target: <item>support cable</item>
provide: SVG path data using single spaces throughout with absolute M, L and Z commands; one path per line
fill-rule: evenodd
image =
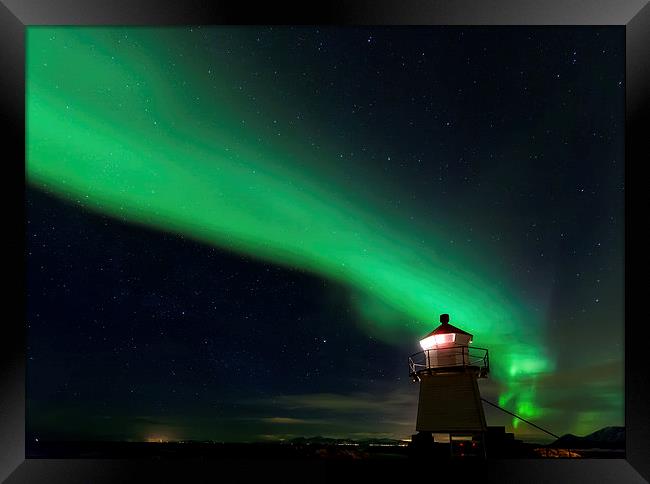
M 511 412 L 485 399 L 481 397 L 481 400 L 498 409 L 510 415 L 515 417 L 532 426 L 558 439 L 561 438 L 553 433 L 540 427 L 537 425 Z

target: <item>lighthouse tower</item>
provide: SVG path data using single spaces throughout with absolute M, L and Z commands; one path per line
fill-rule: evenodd
M 440 325 L 420 341 L 422 351 L 409 356 L 409 376 L 420 385 L 416 429 L 418 433 L 412 437 L 412 446 L 419 451 L 430 449 L 436 449 L 452 456 L 485 456 L 485 435 L 487 428 L 477 381 L 480 378 L 486 378 L 489 371 L 488 350 L 471 346 L 473 335 L 449 323 L 449 314 L 441 314 Z

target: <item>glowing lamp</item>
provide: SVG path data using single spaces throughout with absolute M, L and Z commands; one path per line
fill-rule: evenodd
M 444 346 L 452 344 L 455 342 L 456 334 L 454 333 L 450 333 L 446 334 L 437 334 L 426 337 L 420 341 L 420 345 L 423 350 L 427 350 L 432 349 L 439 346 Z

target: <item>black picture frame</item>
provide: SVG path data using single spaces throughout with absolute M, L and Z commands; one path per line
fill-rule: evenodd
M 471 465 L 451 462 L 446 470 L 462 480 L 477 479 L 502 482 L 644 482 L 650 479 L 648 379 L 645 369 L 643 339 L 643 319 L 632 316 L 630 302 L 642 283 L 631 284 L 640 272 L 632 246 L 633 216 L 640 217 L 631 197 L 641 185 L 641 169 L 650 152 L 648 129 L 648 87 L 650 83 L 650 7 L 647 0 L 545 0 L 356 0 L 293 4 L 276 2 L 171 0 L 2 0 L 0 6 L 0 97 L 2 105 L 4 165 L 2 198 L 5 216 L 9 216 L 4 237 L 7 248 L 4 254 L 8 268 L 3 293 L 5 311 L 0 338 L 0 481 L 45 483 L 218 481 L 270 479 L 291 480 L 318 480 L 387 478 L 388 471 L 401 479 L 410 479 L 416 475 L 431 475 L 433 470 L 395 463 L 375 463 L 297 464 L 288 468 L 286 463 L 267 461 L 262 465 L 241 460 L 213 463 L 206 461 L 25 459 L 25 285 L 24 281 L 25 239 L 24 198 L 25 116 L 24 103 L 25 27 L 33 25 L 140 25 L 239 24 L 434 25 L 618 25 L 626 30 L 626 82 L 625 237 L 625 401 L 626 459 L 528 460 L 490 460 Z M 633 239 L 643 244 L 645 237 L 638 233 Z

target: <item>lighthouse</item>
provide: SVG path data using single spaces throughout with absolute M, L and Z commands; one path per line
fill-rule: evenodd
M 417 451 L 427 454 L 431 449 L 453 456 L 485 456 L 485 438 L 487 427 L 478 385 L 478 379 L 487 377 L 489 370 L 488 349 L 470 346 L 473 340 L 473 335 L 449 323 L 449 314 L 441 314 L 440 325 L 420 340 L 421 351 L 409 356 L 409 375 L 413 381 L 419 383 L 419 395 L 416 428 L 417 433 L 412 438 L 412 447 Z

